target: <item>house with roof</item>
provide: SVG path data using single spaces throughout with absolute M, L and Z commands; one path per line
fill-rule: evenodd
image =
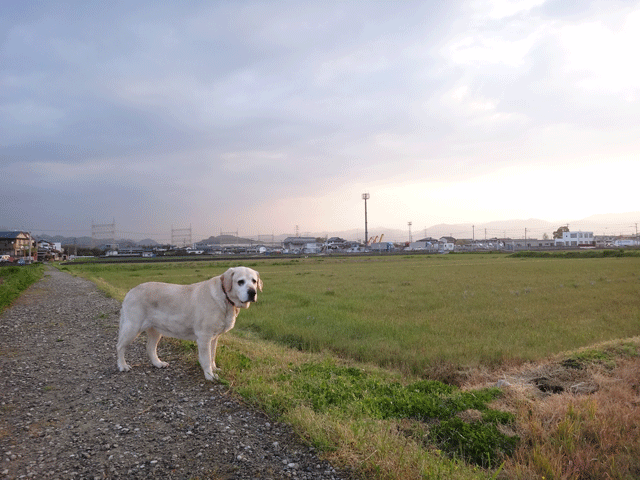
M 28 232 L 18 231 L 0 231 L 0 255 L 8 255 L 14 258 L 31 258 L 32 253 L 36 251 L 36 246 L 35 241 Z
M 328 250 L 333 251 L 341 251 L 347 249 L 347 241 L 339 237 L 331 237 L 326 240 L 325 245 Z
M 318 243 L 316 237 L 288 237 L 282 242 L 283 246 L 283 249 L 288 251 L 290 253 L 320 253 L 323 244 Z
M 449 236 L 442 236 L 438 241 L 438 250 L 441 252 L 447 252 L 454 251 L 456 242 L 456 238 Z
M 405 250 L 418 251 L 438 251 L 438 240 L 434 238 L 428 237 L 424 238 L 411 243 Z

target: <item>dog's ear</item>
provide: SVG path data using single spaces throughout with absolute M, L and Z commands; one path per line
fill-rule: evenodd
M 262 292 L 263 287 L 263 283 L 260 277 L 259 272 L 258 275 L 257 283 L 259 291 Z
M 224 291 L 228 293 L 227 294 L 231 292 L 233 285 L 233 277 L 235 272 L 234 268 L 229 268 L 222 276 L 222 283 Z

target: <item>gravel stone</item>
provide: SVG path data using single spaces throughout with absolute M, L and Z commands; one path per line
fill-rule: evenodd
M 117 370 L 115 349 L 121 303 L 104 295 L 90 282 L 48 266 L 43 279 L 29 288 L 0 317 L 0 472 L 2 478 L 107 479 L 125 478 L 130 479 L 156 478 L 171 479 L 205 478 L 222 479 L 265 479 L 334 480 L 350 478 L 349 472 L 338 471 L 315 454 L 315 450 L 300 443 L 291 428 L 246 405 L 225 386 L 205 381 L 200 369 L 180 362 L 179 356 L 161 342 L 158 355 L 172 365 L 166 369 L 157 369 L 148 362 L 143 342 L 139 339 L 127 349 L 127 357 L 134 369 L 124 374 Z

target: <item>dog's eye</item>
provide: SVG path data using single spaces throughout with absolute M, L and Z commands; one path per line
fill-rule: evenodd
M 240 280 L 239 282 L 238 280 L 238 285 L 242 286 L 242 284 L 243 286 L 245 282 L 244 280 Z

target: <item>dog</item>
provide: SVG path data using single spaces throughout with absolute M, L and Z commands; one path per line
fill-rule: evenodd
M 241 308 L 249 308 L 251 302 L 257 302 L 257 291 L 262 291 L 263 284 L 257 271 L 244 267 L 229 268 L 221 275 L 202 282 L 189 285 L 181 285 L 156 282 L 143 283 L 130 290 L 125 297 L 121 308 L 119 334 L 116 348 L 118 369 L 122 372 L 129 371 L 131 367 L 127 363 L 124 356 L 126 347 L 133 342 L 143 330 L 147 333 L 147 341 L 146 350 L 152 364 L 159 368 L 167 367 L 168 363 L 161 361 L 157 354 L 157 346 L 162 336 L 170 337 L 197 342 L 199 362 L 208 381 L 218 380 L 216 372 L 220 370 L 215 363 L 217 343 L 220 336 L 234 327 L 236 318 Z

